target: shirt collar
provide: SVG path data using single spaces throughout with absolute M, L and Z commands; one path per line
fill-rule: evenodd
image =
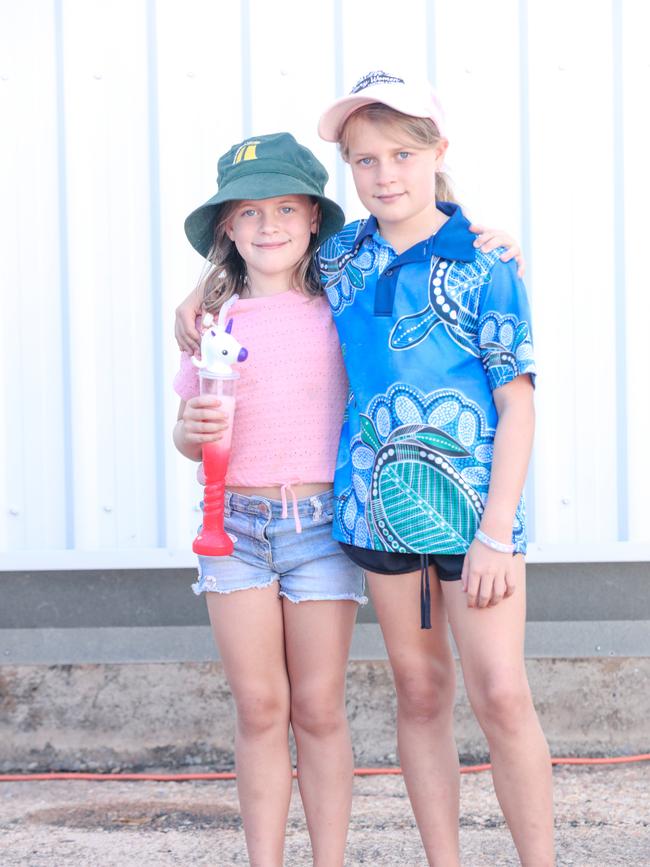
M 471 262 L 476 258 L 476 250 L 473 245 L 476 235 L 468 230 L 470 223 L 464 215 L 459 205 L 448 202 L 437 202 L 437 208 L 449 217 L 445 224 L 433 235 L 423 243 L 419 243 L 409 250 L 401 254 L 399 258 L 406 257 L 410 262 L 416 258 L 425 260 L 434 255 L 447 259 Z M 366 238 L 372 238 L 378 231 L 378 224 L 376 219 L 372 214 L 360 227 L 355 239 L 354 248 L 358 249 Z M 379 235 L 374 242 L 379 243 Z

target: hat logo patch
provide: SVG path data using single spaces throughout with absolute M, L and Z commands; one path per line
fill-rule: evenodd
M 257 158 L 256 148 L 260 141 L 252 141 L 246 142 L 239 147 L 233 161 L 233 165 L 238 164 L 243 161 L 256 160 Z
M 380 83 L 385 84 L 394 83 L 405 84 L 404 80 L 398 77 L 390 75 L 382 70 L 376 70 L 367 74 L 358 80 L 350 92 L 351 94 L 355 94 L 368 87 Z

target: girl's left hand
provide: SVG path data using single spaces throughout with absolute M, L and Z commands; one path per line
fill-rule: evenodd
M 492 550 L 476 539 L 471 544 L 464 560 L 461 576 L 462 590 L 468 595 L 468 607 L 484 608 L 495 605 L 515 592 L 516 586 L 515 576 L 512 568 L 513 560 L 513 555 Z
M 483 226 L 473 224 L 468 228 L 478 236 L 474 243 L 474 247 L 479 248 L 484 252 L 489 252 L 500 246 L 508 248 L 500 257 L 501 261 L 506 262 L 514 258 L 518 265 L 518 269 L 517 273 L 520 278 L 524 276 L 526 263 L 520 246 L 518 242 L 504 231 L 487 228 Z

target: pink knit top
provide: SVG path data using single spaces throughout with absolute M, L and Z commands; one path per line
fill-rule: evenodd
M 288 486 L 301 483 L 329 482 L 333 481 L 341 424 L 348 391 L 348 384 L 337 334 L 326 297 L 308 297 L 297 291 L 290 290 L 274 296 L 238 300 L 229 312 L 233 319 L 233 335 L 249 352 L 248 360 L 235 366 L 240 374 L 237 388 L 231 453 L 225 485 L 247 487 Z M 174 380 L 174 389 L 184 401 L 199 394 L 198 371 L 187 354 L 182 352 L 180 369 Z

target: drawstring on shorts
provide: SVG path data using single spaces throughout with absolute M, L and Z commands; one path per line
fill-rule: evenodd
M 280 490 L 281 494 L 282 511 L 281 515 L 284 520 L 288 517 L 287 491 L 289 492 L 292 498 L 294 520 L 297 533 L 301 533 L 302 529 L 299 514 L 296 495 L 292 487 L 292 483 L 286 483 L 281 486 Z
M 420 598 L 421 606 L 421 629 L 431 629 L 431 598 L 429 574 L 429 553 L 420 554 L 421 576 Z

